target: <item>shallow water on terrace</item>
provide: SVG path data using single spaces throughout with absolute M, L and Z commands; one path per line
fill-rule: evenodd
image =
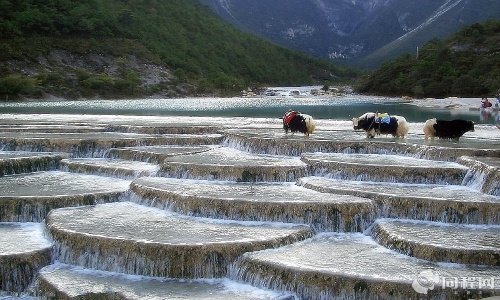
M 449 199 L 455 201 L 471 202 L 472 201 L 494 203 L 500 203 L 500 197 L 496 196 L 487 195 L 465 186 L 449 185 L 438 185 L 420 184 L 402 183 L 359 181 L 339 180 L 312 176 L 300 179 L 299 184 L 312 184 L 318 186 L 322 186 L 333 187 L 339 190 L 354 190 L 366 192 L 383 194 L 389 196 L 393 195 L 406 196 L 412 196 L 440 200 L 445 200 Z
M 183 280 L 164 279 L 133 275 L 128 275 L 80 268 L 62 264 L 56 264 L 45 268 L 41 270 L 42 277 L 57 289 L 63 291 L 71 297 L 83 297 L 90 294 L 104 294 L 115 291 L 127 299 L 137 299 L 160 300 L 164 299 L 181 300 L 203 299 L 208 300 L 260 300 L 295 299 L 288 295 L 281 293 L 257 288 L 225 279 Z
M 151 135 L 132 133 L 126 133 L 110 132 L 102 133 L 104 132 L 88 133 L 49 133 L 27 132 L 1 132 L 0 137 L 11 138 L 18 138 L 41 139 L 61 139 L 65 140 L 78 139 L 78 140 L 83 139 L 111 140 L 118 139 L 137 139 L 141 138 L 150 137 Z
M 2 177 L 0 181 L 0 197 L 5 196 L 44 196 L 67 195 L 75 195 L 96 192 L 127 191 L 130 181 L 126 180 L 90 175 L 86 175 L 55 171 L 43 172 L 6 176 Z
M 216 165 L 220 166 L 228 165 L 255 166 L 253 165 L 262 166 L 277 166 L 281 167 L 286 166 L 306 166 L 297 158 L 279 157 L 264 155 L 253 155 L 233 149 L 224 147 L 220 147 L 212 150 L 200 153 L 186 155 L 175 157 L 170 157 L 165 160 L 168 162 L 177 162 L 189 164 Z
M 119 148 L 119 150 L 137 152 L 143 152 L 155 154 L 171 155 L 171 156 L 175 155 L 192 153 L 208 151 L 212 148 L 208 146 L 183 146 L 169 145 L 167 146 L 145 146 L 129 147 Z
M 147 178 L 141 178 L 135 181 L 139 184 L 169 191 L 185 196 L 196 196 L 204 198 L 209 198 L 237 200 L 273 202 L 286 202 L 307 203 L 322 202 L 349 203 L 353 204 L 358 203 L 370 203 L 370 200 L 363 198 L 358 198 L 350 196 L 338 195 L 333 198 L 330 193 L 322 193 L 295 185 L 295 183 L 250 183 L 218 182 L 196 181 L 188 181 L 176 179 L 171 179 L 155 177 L 149 177 Z
M 498 245 L 500 242 L 500 226 L 463 225 L 454 225 L 431 222 L 421 222 L 393 220 L 378 220 L 384 230 L 390 232 L 392 236 L 396 236 L 400 240 L 404 240 L 420 244 L 426 244 L 439 247 L 443 247 L 456 249 L 475 250 L 477 249 L 498 251 Z M 433 236 L 428 236 L 431 231 Z
M 285 266 L 296 269 L 297 273 L 311 271 L 332 275 L 338 275 L 353 278 L 369 278 L 373 280 L 407 282 L 411 282 L 420 271 L 427 269 L 433 269 L 443 275 L 450 274 L 451 277 L 479 276 L 498 277 L 500 273 L 499 269 L 483 269 L 471 267 L 467 269 L 443 267 L 426 261 L 404 257 L 379 245 L 368 237 L 361 234 L 336 234 L 324 233 L 302 242 L 275 250 L 254 252 L 247 255 L 252 260 L 261 261 L 267 264 Z
M 37 152 L 17 151 L 0 151 L 0 160 L 15 158 L 27 158 L 41 156 L 51 155 L 54 153 L 44 152 Z
M 323 162 L 336 162 L 344 164 L 353 164 L 369 166 L 375 166 L 379 165 L 384 166 L 403 166 L 410 167 L 433 168 L 461 168 L 465 169 L 467 168 L 457 163 L 420 159 L 404 156 L 394 155 L 372 154 L 349 154 L 327 153 L 304 153 L 302 157 L 315 161 L 317 160 Z
M 51 244 L 47 239 L 43 238 L 43 226 L 39 223 L 0 223 L 0 256 L 6 256 L 37 251 L 43 248 L 47 248 L 51 246 Z M 18 247 L 20 242 L 22 242 L 22 248 Z
M 63 163 L 73 165 L 84 165 L 98 167 L 102 167 L 119 169 L 123 169 L 137 171 L 137 173 L 144 172 L 148 172 L 152 173 L 158 171 L 158 166 L 154 164 L 142 162 L 116 159 L 98 158 L 87 159 L 83 158 L 75 158 L 73 159 L 66 159 L 62 160 Z
M 306 227 L 281 224 L 252 226 L 252 223 L 223 221 L 195 218 L 187 218 L 158 209 L 148 207 L 128 202 L 120 202 L 94 206 L 55 210 L 49 215 L 48 220 L 49 225 L 74 232 L 97 236 L 155 242 L 169 244 L 195 245 L 221 243 L 237 243 L 268 240 L 272 237 L 284 237 Z

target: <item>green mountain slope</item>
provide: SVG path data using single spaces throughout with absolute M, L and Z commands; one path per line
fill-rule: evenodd
M 445 97 L 449 96 L 478 97 L 495 95 L 500 92 L 500 33 L 500 20 L 491 20 L 484 23 L 478 23 L 464 27 L 456 33 L 444 40 L 435 39 L 428 42 L 418 51 L 418 55 L 404 54 L 391 61 L 385 63 L 378 69 L 360 81 L 355 90 L 362 93 L 397 96 L 406 95 L 416 97 Z
M 352 74 L 325 61 L 315 59 L 300 53 L 288 50 L 238 30 L 223 22 L 195 0 L 172 0 L 166 1 L 146 0 L 0 0 L 1 9 L 0 14 L 0 97 L 8 99 L 20 94 L 32 97 L 48 94 L 67 98 L 96 97 L 120 98 L 151 95 L 174 96 L 220 93 L 233 93 L 249 86 L 274 85 L 293 85 L 319 83 L 347 78 Z

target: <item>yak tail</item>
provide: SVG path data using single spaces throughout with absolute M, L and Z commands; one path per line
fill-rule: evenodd
M 401 117 L 399 116 L 397 117 L 398 121 L 397 135 L 401 137 L 405 137 L 408 133 L 409 131 L 409 127 L 408 123 L 404 117 Z
M 316 125 L 315 121 L 314 120 L 311 116 L 302 114 L 304 115 L 301 115 L 304 117 L 306 125 L 307 130 L 307 134 L 312 134 L 314 132 Z

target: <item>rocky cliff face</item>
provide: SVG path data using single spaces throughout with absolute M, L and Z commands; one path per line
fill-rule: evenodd
M 267 38 L 284 46 L 302 51 L 315 56 L 359 62 L 368 59 L 373 60 L 368 64 L 377 65 L 384 60 L 402 52 L 412 51 L 418 46 L 433 38 L 443 38 L 453 33 L 464 25 L 481 22 L 491 18 L 497 18 L 500 10 L 500 0 L 373 0 L 252 0 L 201 0 L 227 21 L 241 28 Z M 378 51 L 383 51 L 375 56 L 371 56 Z M 392 43 L 389 49 L 383 48 Z

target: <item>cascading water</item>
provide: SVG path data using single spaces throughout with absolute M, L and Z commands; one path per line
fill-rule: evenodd
M 469 187 L 487 194 L 498 196 L 500 196 L 500 165 L 498 164 L 498 160 L 483 158 L 461 157 L 458 161 L 469 168 L 469 172 L 464 179 L 462 184 Z
M 9 222 L 44 222 L 46 236 L 36 237 L 53 248 L 48 259 L 37 264 L 25 275 L 1 285 L 4 292 L 25 292 L 39 298 L 78 297 L 88 294 L 98 298 L 157 299 L 170 295 L 184 299 L 318 299 L 403 299 L 419 297 L 418 279 L 432 271 L 433 289 L 427 291 L 430 299 L 500 295 L 500 273 L 498 266 L 500 209 L 498 167 L 500 135 L 489 140 L 454 143 L 437 141 L 427 146 L 419 134 L 412 134 L 404 141 L 381 136 L 371 140 L 352 132 L 349 122 L 318 120 L 317 131 L 309 137 L 283 133 L 279 120 L 238 118 L 154 117 L 120 116 L 6 115 L 1 119 L 26 133 L 18 138 L 13 128 L 0 133 L 3 149 L 18 154 L 20 150 L 37 150 L 28 158 L 33 162 L 41 151 L 63 151 L 51 162 L 36 167 L 12 168 L 14 157 L 2 159 L 4 176 L 0 178 L 0 226 Z M 449 286 L 448 279 L 469 280 L 469 286 Z M 8 244 L 27 251 L 26 240 L 13 241 Z M 11 266 L 17 263 L 13 255 L 0 256 Z M 35 273 L 39 275 L 32 290 L 28 288 Z M 463 245 L 453 246 L 452 234 Z M 340 129 L 324 128 L 331 124 Z

